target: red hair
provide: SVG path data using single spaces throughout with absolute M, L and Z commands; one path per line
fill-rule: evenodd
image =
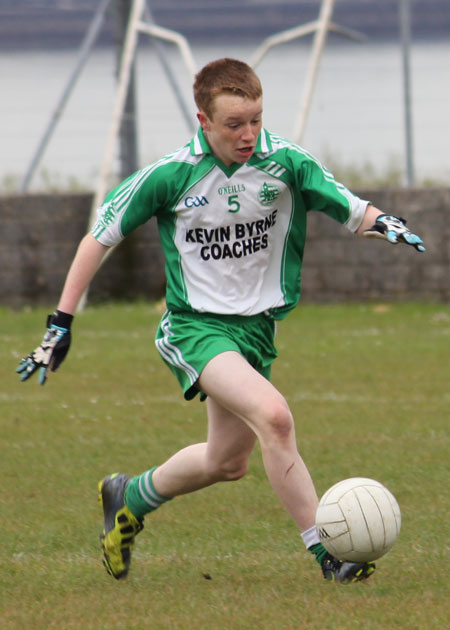
M 256 100 L 262 96 L 262 87 L 259 79 L 253 69 L 245 63 L 241 61 L 229 58 L 223 58 L 212 62 L 203 67 L 196 76 L 193 88 L 195 101 L 199 110 L 202 111 L 211 119 L 214 111 L 214 99 L 220 94 L 225 93 L 229 93 L 244 97 L 252 100 Z

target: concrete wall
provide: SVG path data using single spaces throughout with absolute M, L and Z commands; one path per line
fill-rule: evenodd
M 367 199 L 383 211 L 405 218 L 411 230 L 419 234 L 424 241 L 427 250 L 423 255 L 411 247 L 399 244 L 394 246 L 382 240 L 368 240 L 357 237 L 319 213 L 314 213 L 314 219 L 309 222 L 308 237 L 303 270 L 303 299 L 324 302 L 370 300 L 390 300 L 403 301 L 412 300 L 449 301 L 450 296 L 450 189 L 433 189 L 370 191 L 356 191 L 362 198 Z
M 58 299 L 68 270 L 79 242 L 87 230 L 92 199 L 92 195 L 34 195 L 0 197 L 0 304 L 17 307 L 28 304 L 53 305 Z M 159 243 L 156 222 L 151 221 L 136 232 L 118 246 L 102 266 L 90 288 L 90 301 L 95 302 L 111 299 L 130 299 L 137 296 L 160 297 L 164 292 L 165 281 L 163 256 Z
M 450 298 L 450 189 L 399 190 L 358 191 L 359 196 L 370 200 L 381 209 L 406 218 L 411 229 L 421 235 L 427 247 L 426 254 L 420 254 L 412 248 L 400 245 L 392 246 L 383 241 L 359 239 L 333 221 L 318 213 L 310 213 L 308 225 L 308 237 L 302 278 L 303 300 L 325 302 L 379 300 L 429 300 L 447 302 Z M 0 304 L 16 307 L 31 304 L 53 305 L 57 300 L 78 243 L 86 231 L 92 196 L 88 194 L 76 195 L 35 195 L 0 197 Z M 164 292 L 164 265 L 155 222 L 151 221 L 123 242 L 108 259 L 97 275 L 90 290 L 91 303 L 110 299 L 130 299 L 136 297 L 160 298 Z

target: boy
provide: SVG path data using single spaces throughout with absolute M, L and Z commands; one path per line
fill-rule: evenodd
M 300 530 L 305 545 L 314 554 L 326 579 L 344 583 L 365 579 L 375 571 L 374 563 L 341 562 L 326 552 L 319 540 L 314 521 L 318 500 L 312 479 L 297 449 L 294 422 L 285 398 L 269 381 L 271 365 L 276 356 L 273 327 L 298 303 L 300 295 L 300 273 L 306 234 L 306 214 L 310 209 L 324 212 L 358 234 L 406 243 L 424 252 L 421 239 L 407 230 L 403 220 L 385 214 L 346 189 L 306 151 L 262 128 L 262 90 L 258 77 L 247 64 L 233 59 L 220 59 L 205 66 L 195 78 L 194 95 L 198 109 L 199 131 L 189 144 L 129 177 L 106 197 L 92 231 L 83 238 L 68 274 L 58 307 L 47 323 L 47 331 L 42 344 L 22 361 L 17 371 L 25 381 L 40 367 L 40 383 L 44 384 L 49 369 L 56 370 L 69 350 L 72 315 L 107 251 L 152 216 L 156 216 L 166 261 L 167 307 L 156 336 L 156 347 L 180 384 L 188 401 L 199 393 L 206 402 L 208 418 L 208 441 L 186 447 L 162 464 L 131 479 L 123 474 L 108 475 L 98 484 L 104 512 L 103 557 L 106 570 L 118 580 L 128 574 L 135 536 L 142 529 L 144 516 L 172 498 L 218 482 L 237 480 L 246 473 L 250 454 L 258 439 L 269 482 Z

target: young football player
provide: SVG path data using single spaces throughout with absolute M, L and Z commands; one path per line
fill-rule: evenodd
M 55 372 L 65 357 L 70 345 L 72 319 L 79 301 L 108 250 L 154 216 L 157 220 L 166 263 L 167 288 L 166 297 L 167 308 L 156 335 L 156 347 L 189 401 L 199 394 L 207 403 L 207 441 L 187 446 L 159 465 L 131 478 L 124 474 L 109 474 L 98 484 L 104 512 L 103 559 L 107 571 L 118 580 L 128 574 L 135 535 L 142 530 L 144 517 L 174 497 L 199 490 L 216 482 L 237 480 L 245 475 L 253 447 L 258 439 L 267 476 L 273 489 L 297 525 L 307 548 L 314 554 L 327 581 L 354 582 L 370 577 L 375 568 L 373 563 L 340 562 L 323 549 L 314 524 L 318 499 L 312 479 L 297 448 L 294 420 L 285 398 L 270 382 L 271 365 L 277 355 L 274 343 L 275 322 L 282 319 L 297 305 L 300 295 L 300 275 L 306 236 L 306 220 L 309 210 L 321 211 L 358 235 L 405 243 L 423 252 L 422 240 L 406 228 L 404 220 L 383 213 L 342 186 L 309 152 L 262 127 L 262 85 L 253 70 L 241 61 L 225 58 L 209 63 L 195 76 L 194 93 L 200 129 L 187 145 L 132 175 L 106 196 L 92 230 L 82 239 L 71 267 L 56 311 L 49 317 L 43 343 L 22 360 L 17 370 L 25 381 L 38 369 L 40 383 L 44 384 L 50 370 Z

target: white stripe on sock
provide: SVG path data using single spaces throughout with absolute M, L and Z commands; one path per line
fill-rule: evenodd
M 308 549 L 315 544 L 320 543 L 320 539 L 315 525 L 300 534 L 307 549 Z

